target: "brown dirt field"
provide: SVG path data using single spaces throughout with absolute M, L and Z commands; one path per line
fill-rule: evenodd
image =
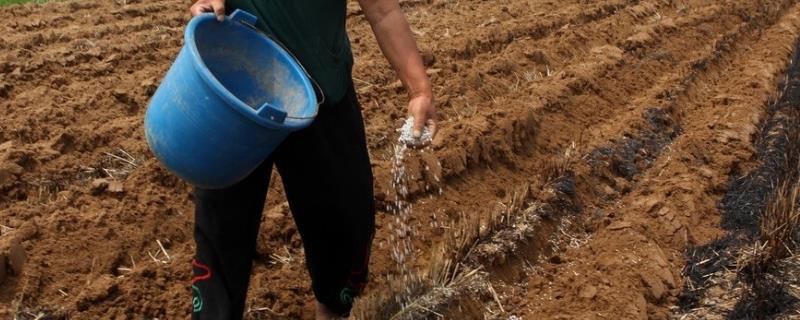
M 679 298 L 686 288 L 687 251 L 724 236 L 720 204 L 732 180 L 760 166 L 754 139 L 780 89 L 800 35 L 800 2 L 789 0 L 499 0 L 493 1 L 401 0 L 418 40 L 435 87 L 442 129 L 430 149 L 415 151 L 407 158 L 411 195 L 414 254 L 409 265 L 420 273 L 420 289 L 409 298 L 434 297 L 411 312 L 414 319 L 669 319 L 683 316 Z M 180 47 L 189 0 L 70 1 L 0 7 L 0 314 L 3 318 L 98 319 L 185 319 L 190 313 L 190 263 L 193 253 L 191 188 L 164 170 L 146 147 L 141 121 L 149 98 Z M 354 77 L 364 112 L 380 210 L 371 266 L 372 281 L 355 314 L 361 319 L 388 319 L 400 309 L 394 300 L 398 271 L 390 255 L 391 202 L 397 197 L 390 184 L 392 147 L 405 114 L 405 93 L 379 51 L 367 23 L 356 4 L 351 2 L 348 26 L 356 59 Z M 249 319 L 311 319 L 313 303 L 300 242 L 279 183 L 273 183 L 265 210 L 247 305 Z M 446 278 L 468 280 L 430 283 L 443 261 L 451 261 Z M 167 249 L 169 260 L 160 252 L 159 242 Z

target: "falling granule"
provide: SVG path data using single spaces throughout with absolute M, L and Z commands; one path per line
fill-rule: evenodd
M 393 204 L 390 208 L 395 220 L 390 224 L 391 256 L 397 267 L 401 277 L 400 289 L 405 293 L 395 297 L 396 301 L 402 305 L 409 303 L 412 295 L 412 287 L 421 281 L 419 272 L 415 272 L 407 266 L 413 252 L 412 238 L 416 235 L 416 228 L 411 227 L 410 222 L 412 211 L 412 204 L 408 202 L 409 191 L 405 164 L 406 154 L 410 147 L 419 147 L 431 144 L 432 135 L 429 128 L 425 127 L 420 138 L 416 139 L 412 135 L 414 121 L 413 117 L 409 117 L 398 131 L 400 133 L 397 142 L 394 147 L 394 155 L 392 163 L 392 185 L 396 193 L 396 197 Z M 430 167 L 425 164 L 424 171 L 430 171 Z M 434 177 L 438 184 L 440 177 Z M 442 193 L 440 184 L 438 194 Z
M 404 139 L 413 139 L 411 136 L 411 126 L 402 126 L 408 129 L 400 129 L 401 135 L 394 149 L 394 157 L 392 163 L 392 184 L 396 193 L 396 197 L 392 210 L 395 217 L 394 222 L 390 227 L 392 231 L 393 242 L 392 257 L 404 278 L 406 278 L 410 271 L 406 266 L 406 256 L 411 254 L 412 250 L 412 245 L 411 240 L 408 235 L 410 229 L 409 220 L 411 213 L 411 204 L 407 202 L 408 190 L 405 163 L 405 156 L 408 146 Z M 413 120 L 405 122 L 413 124 Z M 404 130 L 408 132 L 404 138 Z

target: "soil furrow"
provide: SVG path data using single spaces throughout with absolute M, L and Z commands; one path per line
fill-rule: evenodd
M 463 128 L 458 125 L 458 136 L 449 136 L 447 128 L 443 130 L 444 140 L 457 141 L 464 146 L 460 148 L 445 148 L 437 153 L 443 164 L 442 174 L 446 178 L 462 173 L 469 168 L 479 166 L 483 163 L 499 162 L 513 166 L 519 161 L 514 153 L 526 151 L 527 140 L 538 130 L 549 140 L 536 142 L 537 148 L 552 146 L 551 153 L 582 136 L 587 127 L 597 125 L 606 119 L 605 114 L 616 113 L 616 121 L 626 114 L 625 122 L 638 118 L 648 107 L 659 104 L 658 98 L 650 104 L 639 101 L 620 113 L 618 104 L 632 100 L 624 95 L 634 95 L 647 88 L 628 85 L 630 73 L 635 72 L 642 78 L 641 85 L 645 86 L 653 82 L 645 80 L 657 74 L 666 74 L 681 62 L 685 66 L 691 62 L 682 62 L 702 55 L 683 58 L 680 50 L 658 52 L 672 57 L 672 61 L 663 62 L 658 60 L 633 56 L 622 58 L 621 52 L 613 47 L 600 47 L 593 50 L 591 55 L 594 61 L 585 61 L 581 64 L 568 66 L 555 79 L 531 86 L 530 92 L 540 100 L 529 109 L 526 104 L 513 98 L 504 99 L 503 95 L 496 98 L 500 103 L 510 107 L 498 112 L 490 110 L 485 117 L 498 118 L 492 122 L 482 122 L 480 126 Z M 426 185 L 427 181 L 418 181 L 417 185 L 412 185 L 412 192 L 435 189 L 435 185 Z M 578 123 L 582 125 L 565 127 L 569 132 L 563 132 L 562 123 Z M 686 42 L 685 46 L 705 49 L 697 43 Z M 388 195 L 393 194 L 388 188 L 378 187 Z M 595 108 L 579 108 L 589 103 Z M 565 137 L 560 141 L 553 141 L 553 137 Z M 720 25 L 718 29 L 723 30 L 731 26 Z M 412 180 L 424 177 L 412 174 Z M 517 116 L 513 115 L 515 109 L 520 110 Z M 698 42 L 703 43 L 702 38 L 694 38 Z M 576 114 L 571 110 L 577 110 L 583 114 Z M 580 143 L 591 143 L 591 139 Z M 474 141 L 464 140 L 476 137 Z M 543 123 L 539 129 L 537 123 Z M 543 105 L 540 109 L 536 104 Z
M 659 138 L 648 138 L 657 140 L 648 142 L 657 144 L 649 156 L 650 161 L 658 155 L 658 152 L 675 137 L 675 128 L 671 129 L 674 134 L 670 134 L 667 125 L 675 122 L 670 120 L 668 115 L 658 109 L 651 109 L 644 113 L 645 117 L 644 121 L 649 121 L 654 128 L 647 132 L 638 134 L 640 135 L 647 134 L 652 134 L 656 131 L 660 131 L 656 133 L 667 133 L 668 136 Z M 717 54 L 717 47 L 710 46 L 705 54 L 705 57 L 712 57 Z M 734 38 L 733 35 L 739 35 L 738 30 L 730 33 L 721 35 L 719 39 L 729 38 L 730 39 Z M 628 62 L 624 65 L 631 65 L 631 70 L 641 69 L 645 63 L 639 64 Z M 608 78 L 607 73 L 600 76 L 590 74 L 585 79 L 602 78 Z M 762 22 L 758 19 L 752 19 L 751 24 L 758 25 Z M 687 21 L 707 21 L 712 19 L 702 18 L 704 19 L 693 19 Z M 721 24 L 720 28 L 722 31 L 730 27 Z M 626 148 L 630 148 L 631 141 L 626 141 L 627 145 Z M 686 81 L 680 81 L 680 79 L 676 79 L 679 83 L 688 84 Z M 667 65 L 664 69 L 668 69 L 675 66 Z M 614 86 L 597 86 L 603 88 L 612 87 Z M 620 71 L 619 74 L 624 74 L 626 71 Z M 692 61 L 686 63 L 687 65 L 692 64 Z M 710 43 L 716 43 L 719 41 L 711 41 Z M 636 139 L 638 135 L 635 135 L 632 139 Z M 646 166 L 638 169 L 640 170 L 645 169 Z M 679 61 L 692 60 L 692 59 L 679 60 Z M 638 151 L 638 147 L 637 150 L 631 150 L 634 152 Z M 719 14 L 717 11 L 713 14 Z M 698 57 L 691 55 L 689 57 Z M 704 58 L 703 54 L 699 56 Z M 637 59 L 631 59 L 635 62 Z M 481 181 L 486 179 L 477 179 Z M 655 44 L 656 42 L 650 42 Z M 630 179 L 632 177 L 626 177 Z M 586 118 L 591 119 L 591 117 Z
M 607 317 L 612 315 L 634 318 L 666 318 L 668 314 L 665 307 L 674 300 L 681 285 L 675 272 L 682 259 L 682 248 L 691 243 L 703 243 L 717 233 L 709 225 L 713 223 L 714 202 L 709 199 L 719 197 L 718 190 L 731 166 L 739 159 L 749 158 L 747 148 L 729 148 L 731 143 L 746 145 L 749 141 L 748 131 L 734 139 L 720 139 L 728 133 L 723 129 L 710 127 L 698 110 L 697 116 L 687 117 L 681 122 L 685 132 L 672 145 L 669 152 L 659 157 L 652 169 L 645 172 L 639 182 L 639 186 L 621 199 L 619 204 L 608 208 L 600 220 L 600 229 L 586 246 L 566 251 L 562 260 L 567 262 L 558 266 L 547 266 L 539 275 L 556 280 L 548 287 L 540 280 L 533 279 L 529 317 L 535 318 L 543 314 L 568 314 L 580 317 Z M 703 106 L 707 118 L 710 109 L 715 114 L 713 99 L 722 92 L 751 92 L 750 100 L 730 107 L 741 114 L 729 119 L 731 125 L 750 127 L 754 117 L 763 114 L 763 105 L 770 99 L 770 88 L 751 88 L 746 81 L 724 78 L 725 71 L 734 66 L 742 66 L 747 74 L 758 75 L 749 79 L 760 82 L 775 84 L 792 49 L 782 44 L 795 42 L 798 19 L 796 6 L 781 20 L 758 37 L 751 46 L 745 46 L 730 55 L 730 64 L 725 63 L 715 77 L 721 77 L 719 82 L 707 79 L 719 91 L 709 90 L 692 101 L 691 106 Z M 605 304 L 620 300 L 633 301 L 633 305 L 609 307 Z M 766 60 L 775 62 L 754 62 L 752 57 L 772 52 Z M 574 304 L 575 308 L 565 311 L 557 307 L 566 303 Z M 587 273 L 574 273 L 575 270 L 593 270 Z M 674 154 L 690 155 L 673 159 Z M 769 70 L 764 70 L 765 64 L 770 64 Z M 593 257 L 585 260 L 584 255 Z M 583 304 L 588 301 L 599 303 Z
M 748 172 L 731 171 L 727 190 L 719 203 L 721 214 L 720 228 L 727 230 L 727 234 L 711 242 L 687 249 L 685 266 L 683 272 L 686 284 L 680 297 L 681 316 L 690 319 L 711 319 L 734 318 L 752 319 L 763 318 L 790 318 L 800 300 L 789 287 L 796 284 L 793 276 L 780 276 L 781 271 L 792 273 L 791 269 L 782 270 L 782 262 L 778 261 L 755 268 L 747 267 L 755 257 L 749 256 L 762 240 L 760 226 L 764 219 L 770 219 L 766 208 L 776 202 L 775 196 L 782 186 L 791 186 L 798 178 L 798 157 L 800 153 L 800 114 L 798 110 L 800 71 L 798 60 L 800 56 L 800 47 L 796 45 L 794 55 L 787 78 L 780 86 L 781 97 L 767 108 L 768 116 L 760 123 L 753 145 L 757 151 L 757 166 Z

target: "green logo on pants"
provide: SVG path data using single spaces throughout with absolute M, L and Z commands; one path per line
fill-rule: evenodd
M 193 296 L 192 300 L 193 312 L 199 312 L 202 310 L 203 304 L 202 297 L 198 288 L 194 285 L 192 285 L 192 292 Z

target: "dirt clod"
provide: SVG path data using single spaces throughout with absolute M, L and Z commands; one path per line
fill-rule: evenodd
M 596 296 L 598 291 L 596 287 L 591 285 L 586 285 L 588 286 L 583 287 L 579 294 L 580 297 L 586 299 L 592 299 Z
M 631 222 L 623 221 L 618 221 L 610 224 L 607 228 L 610 230 L 619 230 L 629 228 L 633 225 L 632 224 Z

